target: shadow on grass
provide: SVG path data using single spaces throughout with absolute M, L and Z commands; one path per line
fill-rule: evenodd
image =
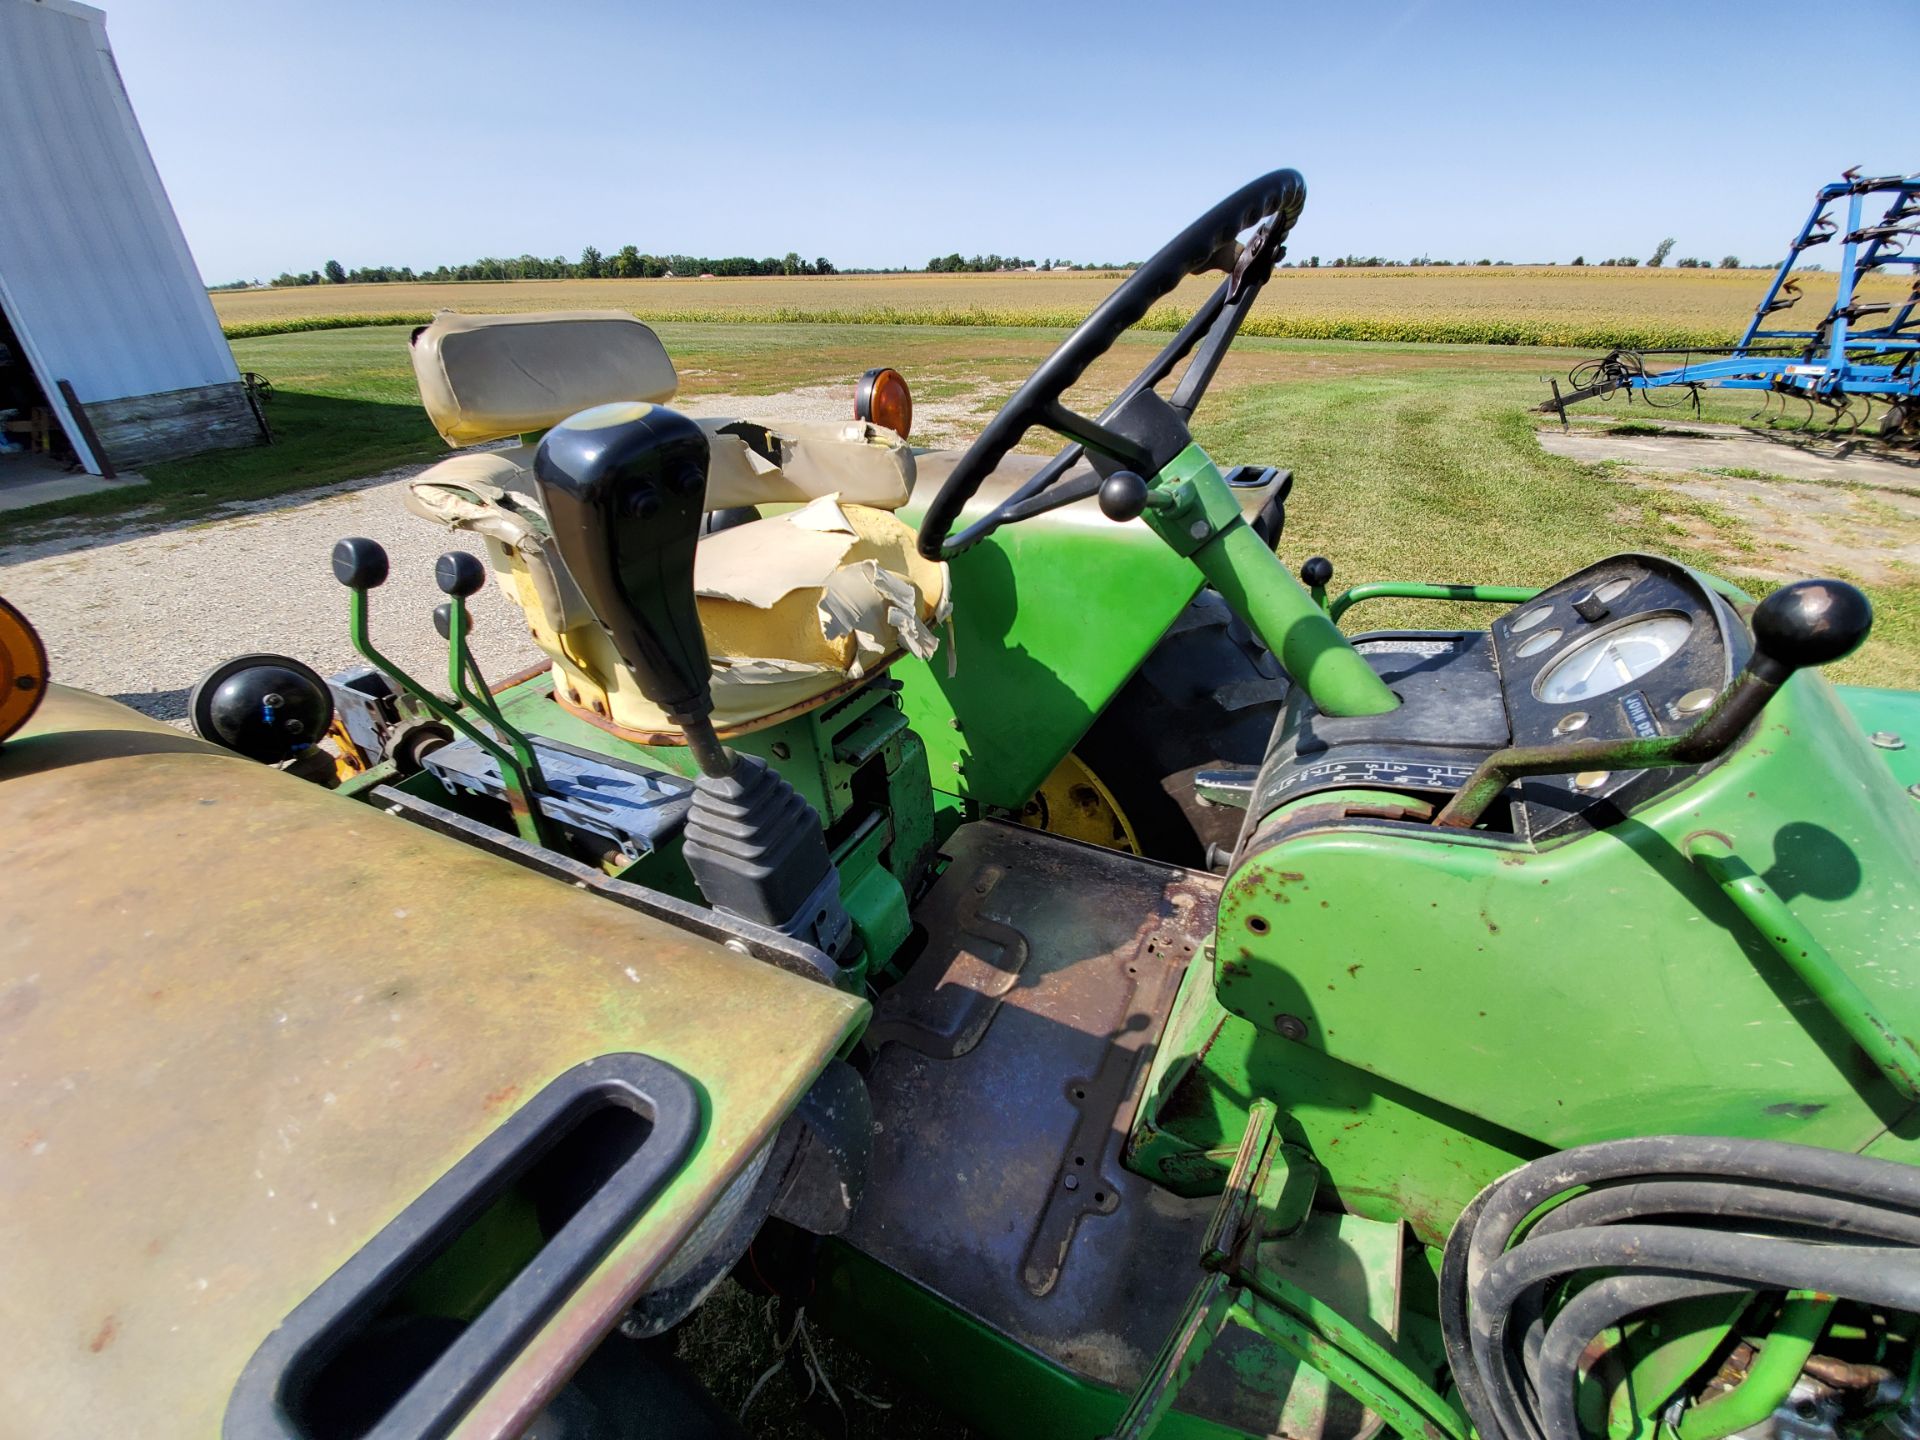
M 166 529 L 201 520 L 239 504 L 254 512 L 301 504 L 319 487 L 362 488 L 397 467 L 444 458 L 449 452 L 418 405 L 279 390 L 267 404 L 267 414 L 276 443 L 224 451 L 143 467 L 148 485 L 86 495 L 6 513 L 0 521 L 0 544 L 28 542 L 52 547 L 41 554 L 84 548 L 103 525 L 125 523 L 145 530 Z

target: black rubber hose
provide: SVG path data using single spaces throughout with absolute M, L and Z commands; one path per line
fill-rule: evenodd
M 1516 1170 L 1486 1186 L 1460 1214 L 1445 1240 L 1438 1286 L 1438 1308 L 1444 1351 L 1463 1408 L 1481 1440 L 1500 1440 L 1504 1432 L 1494 1425 L 1492 1404 L 1475 1366 L 1468 1323 L 1469 1269 L 1468 1258 L 1472 1237 L 1492 1196 L 1521 1171 Z
M 1546 1440 L 1581 1440 L 1577 1410 L 1578 1363 L 1596 1337 L 1637 1313 L 1661 1305 L 1710 1296 L 1750 1293 L 1745 1286 L 1667 1274 L 1635 1274 L 1603 1278 L 1588 1286 L 1566 1304 L 1547 1329 L 1537 1357 L 1530 1359 L 1529 1371 Z
M 1475 1286 L 1469 1325 L 1474 1355 L 1493 1409 L 1507 1435 L 1539 1436 L 1506 1340 L 1515 1303 L 1534 1287 L 1553 1283 L 1578 1270 L 1651 1268 L 1686 1276 L 1764 1288 L 1820 1290 L 1906 1311 L 1920 1310 L 1920 1256 L 1908 1248 L 1820 1245 L 1674 1226 L 1592 1226 L 1525 1242 L 1498 1260 Z
M 1593 1268 L 1653 1269 L 1692 1283 L 1752 1288 L 1818 1288 L 1873 1300 L 1884 1277 L 1905 1299 L 1885 1302 L 1909 1309 L 1920 1295 L 1920 1255 L 1912 1250 L 1810 1243 L 1788 1237 L 1732 1234 L 1708 1228 L 1600 1223 L 1656 1215 L 1700 1213 L 1714 1219 L 1756 1220 L 1821 1237 L 1906 1241 L 1920 1212 L 1920 1171 L 1900 1164 L 1779 1142 L 1667 1136 L 1604 1142 L 1536 1160 L 1489 1186 L 1467 1207 L 1450 1233 L 1443 1255 L 1439 1302 L 1443 1339 L 1463 1407 L 1485 1440 L 1548 1440 L 1531 1406 L 1529 1377 L 1518 1373 L 1508 1335 L 1521 1334 L 1530 1353 L 1543 1343 L 1526 1332 L 1544 1314 L 1553 1286 L 1570 1274 Z M 1573 1198 L 1538 1221 L 1518 1250 L 1507 1252 L 1518 1230 L 1566 1191 L 1604 1187 Z M 1742 1268 L 1749 1261 L 1783 1267 L 1799 1280 Z
M 1803 1230 L 1816 1230 L 1920 1246 L 1920 1215 L 1827 1195 L 1781 1189 L 1764 1183 L 1736 1184 L 1719 1182 L 1662 1180 L 1609 1186 L 1573 1196 L 1544 1215 L 1528 1230 L 1528 1239 L 1582 1227 L 1657 1216 L 1697 1216 L 1740 1221 L 1771 1221 Z
M 1718 1177 L 1744 1181 L 1760 1175 L 1772 1183 L 1920 1212 L 1920 1169 L 1839 1152 L 1781 1142 L 1685 1136 L 1659 1136 L 1604 1142 L 1536 1160 L 1497 1184 L 1497 1193 L 1479 1216 L 1470 1239 L 1467 1277 L 1471 1286 L 1506 1248 L 1518 1227 L 1542 1205 L 1563 1191 L 1631 1178 L 1692 1179 Z

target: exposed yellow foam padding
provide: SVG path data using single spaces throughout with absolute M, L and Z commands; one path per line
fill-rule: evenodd
M 915 531 L 888 511 L 848 505 L 838 508 L 854 534 L 837 536 L 846 543 L 836 558 L 822 533 L 795 527 L 793 514 L 768 518 L 705 538 L 697 576 L 701 590 L 766 587 L 769 573 L 786 565 L 792 587 L 767 607 L 702 593 L 697 604 L 713 669 L 714 722 L 722 729 L 747 724 L 824 694 L 877 667 L 879 661 L 851 630 L 828 639 L 820 611 L 830 580 L 836 593 L 873 594 L 857 572 L 866 561 L 911 586 L 918 622 L 930 626 L 946 614 L 946 567 L 918 555 Z M 585 623 L 561 634 L 543 610 L 523 556 L 491 541 L 497 565 L 503 565 L 537 643 L 553 658 L 556 690 L 571 702 L 631 729 L 654 734 L 676 730 L 666 715 L 644 697 L 598 623 Z M 869 606 L 861 628 L 883 642 L 886 656 L 902 648 L 892 627 L 881 628 L 883 605 Z M 836 581 L 834 576 L 850 567 L 857 573 Z

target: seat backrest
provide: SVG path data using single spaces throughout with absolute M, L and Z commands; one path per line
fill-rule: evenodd
M 443 312 L 412 336 L 411 355 L 422 401 L 436 429 L 451 446 L 459 447 L 549 428 L 585 408 L 615 401 L 666 402 L 677 391 L 677 374 L 662 343 L 651 328 L 622 311 L 577 311 L 503 315 L 474 315 Z

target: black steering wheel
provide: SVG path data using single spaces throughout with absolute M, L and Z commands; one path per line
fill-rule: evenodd
M 1095 493 L 1105 475 L 1126 469 L 1150 478 L 1187 444 L 1185 425 L 1260 289 L 1268 278 L 1304 205 L 1305 183 L 1296 170 L 1280 168 L 1248 184 L 1206 212 L 1121 283 L 1015 393 L 956 464 L 929 507 L 919 532 L 918 549 L 928 559 L 951 560 L 1004 524 L 1030 517 Z M 1146 368 L 1094 420 L 1074 413 L 1061 398 L 1118 339 L 1188 275 L 1223 269 L 1228 277 Z M 1011 496 L 958 534 L 949 536 L 964 507 L 1010 450 L 1037 424 L 1071 442 Z M 1170 401 L 1161 400 L 1152 390 L 1198 343 L 1200 347 Z M 1061 479 L 1086 452 L 1092 452 L 1094 473 L 1062 486 Z M 1242 245 L 1236 237 L 1256 225 L 1255 233 Z

